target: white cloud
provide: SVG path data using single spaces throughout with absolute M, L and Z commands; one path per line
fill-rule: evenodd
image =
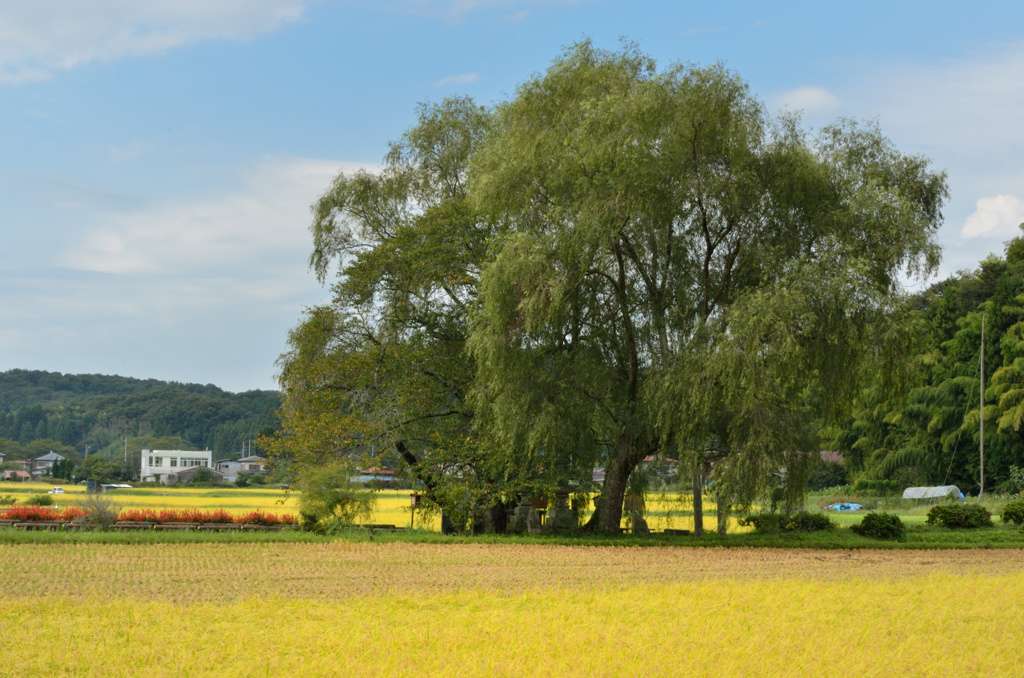
M 107 61 L 121 57 L 161 53 L 174 47 L 211 39 L 246 40 L 275 30 L 284 24 L 300 19 L 304 0 L 76 0 L 33 0 L 29 2 L 0 2 L 0 83 L 15 84 L 44 80 L 52 76 L 52 71 L 94 61 Z
M 272 278 L 284 261 L 290 277 L 300 264 L 304 267 L 309 248 L 309 206 L 327 187 L 340 169 L 356 169 L 355 165 L 320 160 L 285 158 L 268 158 L 243 173 L 242 187 L 217 198 L 151 207 L 145 209 L 99 215 L 99 228 L 90 231 L 76 246 L 60 255 L 59 264 L 71 269 L 122 275 L 172 274 L 186 276 L 218 276 L 249 279 L 254 268 L 259 268 L 264 278 Z
M 977 202 L 975 212 L 968 217 L 962 229 L 961 234 L 964 238 L 987 237 L 1009 238 L 1019 234 L 1018 227 L 1024 220 L 1024 202 L 1016 197 L 1008 195 L 998 195 L 994 197 L 981 198 Z
M 947 273 L 974 266 L 990 252 L 991 238 L 1013 237 L 1021 218 L 1013 216 L 1011 202 L 1024 185 L 1024 128 L 1019 119 L 1024 106 L 1024 42 L 996 45 L 960 58 L 925 64 L 904 62 L 868 65 L 848 87 L 838 90 L 844 101 L 843 114 L 878 120 L 884 133 L 903 150 L 928 156 L 936 169 L 947 170 L 952 197 L 944 209 L 947 224 L 938 235 L 945 248 L 943 271 Z
M 841 100 L 835 95 L 821 87 L 809 86 L 786 91 L 777 97 L 777 105 L 781 108 L 787 108 L 794 111 L 802 111 L 812 114 L 828 113 L 837 110 L 841 105 Z
M 475 82 L 479 79 L 479 73 L 470 73 L 468 74 L 461 74 L 444 78 L 437 83 L 438 86 L 443 86 L 451 84 L 467 84 Z
M 978 150 L 978 144 L 1024 144 L 1024 127 L 1020 123 L 1020 112 L 1024 107 L 1024 44 L 1015 44 L 961 59 L 926 65 L 910 63 L 880 65 L 868 72 L 868 81 L 862 83 L 866 102 L 876 105 L 883 125 L 894 128 L 916 141 L 953 147 Z

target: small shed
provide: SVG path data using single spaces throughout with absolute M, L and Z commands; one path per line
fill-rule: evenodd
M 950 496 L 954 498 L 961 498 L 964 496 L 957 486 L 951 485 L 943 485 L 945 486 L 921 487 L 914 487 L 906 488 L 903 494 L 903 499 L 939 499 Z

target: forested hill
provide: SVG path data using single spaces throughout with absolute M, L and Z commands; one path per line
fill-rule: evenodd
M 257 390 L 234 394 L 212 385 L 187 384 L 107 375 L 76 375 L 15 369 L 0 374 L 0 435 L 8 449 L 15 443 L 24 446 L 35 441 L 48 440 L 83 452 L 87 444 L 91 452 L 116 447 L 127 437 L 180 437 L 182 445 L 213 450 L 220 456 L 241 450 L 246 441 L 276 429 L 279 424 L 276 414 L 279 401 L 277 392 Z

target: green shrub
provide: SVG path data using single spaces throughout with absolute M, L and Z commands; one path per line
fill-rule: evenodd
M 17 500 L 13 495 L 0 495 L 0 506 L 8 506 L 16 504 Z
M 23 503 L 27 505 L 42 506 L 50 506 L 54 504 L 52 496 L 45 494 L 36 494 L 28 497 Z
M 98 493 L 88 494 L 85 501 L 79 505 L 86 512 L 82 521 L 94 529 L 105 531 L 111 529 L 118 520 L 122 507 L 114 500 Z
M 301 492 L 299 499 L 299 510 L 303 529 L 314 531 L 331 530 L 335 528 L 350 525 L 360 518 L 368 518 L 372 513 L 375 503 L 375 494 L 351 482 L 352 471 L 339 466 L 309 469 L 302 476 L 298 485 Z
M 739 520 L 740 524 L 746 526 L 753 526 L 758 533 L 773 534 L 784 532 L 812 532 L 832 529 L 836 526 L 826 515 L 819 513 L 812 513 L 804 511 L 789 514 L 783 513 L 765 513 L 753 514 Z
M 808 488 L 813 491 L 819 491 L 825 488 L 841 486 L 846 485 L 848 477 L 846 469 L 839 463 L 831 461 L 823 461 L 817 468 L 814 473 L 808 480 Z
M 891 480 L 861 479 L 854 482 L 852 489 L 853 494 L 862 496 L 866 495 L 885 496 L 899 493 L 901 489 L 900 485 L 897 481 Z
M 872 512 L 865 515 L 861 523 L 850 528 L 857 534 L 870 538 L 884 540 L 902 540 L 905 534 L 905 526 L 898 516 L 893 514 Z
M 929 511 L 926 524 L 933 525 L 937 523 L 948 528 L 970 528 L 989 527 L 993 526 L 990 512 L 979 504 L 955 503 L 951 504 L 938 504 Z
M 1018 525 L 1024 524 L 1024 499 L 1011 502 L 1005 505 L 1002 514 L 1002 522 L 1007 523 L 1012 522 Z

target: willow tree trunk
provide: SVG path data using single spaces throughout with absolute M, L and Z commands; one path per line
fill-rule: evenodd
M 703 536 L 704 532 L 703 519 L 702 492 L 702 470 L 699 464 L 695 464 L 692 473 L 693 510 L 694 528 L 694 536 Z
M 724 536 L 727 534 L 727 527 L 730 507 L 728 499 L 724 492 L 719 492 L 716 497 L 717 513 L 717 534 Z
M 623 503 L 629 478 L 648 452 L 648 448 L 639 437 L 631 435 L 628 430 L 621 432 L 613 455 L 607 464 L 603 491 L 595 508 L 597 532 L 616 533 L 620 532 L 623 509 Z
M 609 462 L 606 468 L 605 480 L 600 502 L 596 508 L 597 514 L 597 530 L 606 533 L 617 533 L 621 525 L 624 498 L 629 475 L 632 471 L 632 467 L 622 455 L 616 454 Z

